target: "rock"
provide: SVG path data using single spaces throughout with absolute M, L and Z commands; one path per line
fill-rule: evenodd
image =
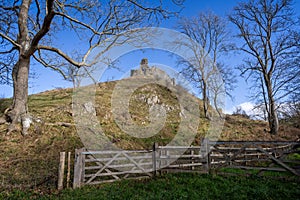
M 151 77 L 158 81 L 162 81 L 166 82 L 166 83 L 174 86 L 175 84 L 176 86 L 175 79 L 170 77 L 166 72 L 154 66 L 150 67 L 148 65 L 148 61 L 145 57 L 144 59 L 142 59 L 140 64 L 140 68 L 136 70 L 131 70 L 131 77 Z
M 150 97 L 147 99 L 147 104 L 150 105 L 159 104 L 160 102 L 160 101 L 157 95 Z
M 86 102 L 88 103 L 84 103 L 83 106 L 86 112 L 87 112 L 93 115 L 94 116 L 96 116 L 96 111 L 92 102 Z
M 21 117 L 22 129 L 22 133 L 23 135 L 27 135 L 29 133 L 27 132 L 30 127 L 30 126 L 32 122 L 32 121 L 31 117 L 27 114 L 22 116 Z

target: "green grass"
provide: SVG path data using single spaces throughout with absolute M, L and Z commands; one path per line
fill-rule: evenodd
M 89 200 L 96 199 L 143 199 L 141 200 L 159 199 L 229 199 L 299 199 L 300 193 L 300 185 L 295 182 L 285 182 L 268 179 L 252 177 L 251 178 L 237 177 L 228 177 L 204 175 L 192 174 L 182 174 L 168 174 L 161 177 L 141 180 L 125 180 L 118 182 L 94 186 L 86 186 L 75 190 L 67 189 L 55 194 L 42 195 L 34 192 L 24 192 L 16 190 L 9 193 L 0 193 L 0 199 L 56 199 L 85 199 Z
M 66 151 L 72 152 L 72 163 L 74 156 L 74 149 L 84 147 L 74 126 L 65 127 L 55 123 L 62 122 L 74 125 L 72 105 L 73 89 L 55 89 L 57 90 L 47 91 L 29 96 L 28 103 L 29 112 L 34 120 L 34 124 L 30 127 L 28 136 L 23 137 L 20 132 L 20 129 L 9 135 L 5 135 L 9 124 L 0 124 L 0 191 L 8 188 L 17 187 L 23 188 L 52 189 L 56 187 L 59 156 L 59 152 Z M 181 118 L 179 117 L 180 109 L 177 96 L 168 89 L 159 85 L 146 85 L 137 89 L 130 97 L 130 101 L 129 110 L 131 117 L 138 126 L 147 126 L 149 122 L 149 106 L 146 102 L 154 96 L 159 97 L 159 104 L 164 105 L 167 112 L 167 116 L 162 129 L 157 133 L 151 137 L 146 138 L 134 137 L 122 131 L 116 123 L 112 115 L 111 97 L 117 82 L 100 83 L 96 91 L 95 106 L 97 116 L 103 130 L 108 138 L 118 147 L 124 149 L 151 149 L 154 142 L 164 145 L 168 144 L 176 135 L 180 126 Z M 228 114 L 220 140 L 294 140 L 298 138 L 300 134 L 300 129 L 279 129 L 282 131 L 278 135 L 274 136 L 265 133 L 264 130 L 267 126 L 266 122 L 248 119 L 238 116 L 229 116 Z M 198 131 L 194 141 L 193 145 L 198 145 L 210 126 L 210 122 L 200 114 Z M 2 99 L 0 101 L 0 117 L 4 116 L 4 111 L 11 105 L 12 99 Z M 198 100 L 200 105 L 200 113 L 202 113 L 201 100 Z M 293 157 L 298 158 L 300 154 L 294 154 Z M 191 95 L 187 93 L 183 95 Z
M 229 175 L 235 175 L 252 176 L 258 176 L 258 173 L 261 171 L 257 169 L 246 169 L 248 170 L 233 168 L 223 168 L 218 171 Z M 263 173 L 259 176 L 266 178 L 274 178 L 272 179 L 278 178 L 294 180 L 298 179 L 297 178 L 297 177 L 289 172 L 285 171 L 263 171 Z M 279 166 L 278 166 L 279 168 L 281 167 Z
M 294 154 L 290 154 L 288 157 L 288 159 L 295 160 L 296 160 L 300 161 L 300 154 L 298 153 L 292 153 Z

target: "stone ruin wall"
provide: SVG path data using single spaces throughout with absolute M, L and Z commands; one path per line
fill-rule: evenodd
M 149 67 L 148 63 L 148 59 L 144 58 L 145 59 L 142 59 L 140 64 L 140 68 L 136 70 L 131 70 L 131 77 L 152 77 L 156 79 L 163 80 L 164 80 L 172 84 L 173 85 L 175 85 L 175 79 L 170 77 L 166 72 L 154 66 L 150 67 Z

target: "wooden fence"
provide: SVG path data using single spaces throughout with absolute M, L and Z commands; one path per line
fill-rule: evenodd
M 130 151 L 120 150 L 98 151 L 88 151 L 84 149 L 75 150 L 75 157 L 73 187 L 76 188 L 83 185 L 96 184 L 129 178 L 138 178 L 155 176 L 157 173 L 176 172 L 220 173 L 223 168 L 237 168 L 245 170 L 255 170 L 259 176 L 266 171 L 284 171 L 288 172 L 292 175 L 299 177 L 299 172 L 300 160 L 294 160 L 288 156 L 294 153 L 299 153 L 300 142 L 264 142 L 222 141 L 212 142 L 214 141 L 203 140 L 201 147 L 197 146 L 184 147 L 176 146 L 159 146 L 156 144 L 153 145 L 153 149 L 148 151 Z
M 124 178 L 132 178 L 151 177 L 153 169 L 153 159 L 151 151 L 128 151 L 120 150 L 98 151 L 87 151 L 84 149 L 80 149 L 75 151 L 75 158 L 73 188 L 79 187 L 86 184 L 97 184 L 106 182 L 110 182 Z
M 237 168 L 239 169 L 256 171 L 257 175 L 261 175 L 266 171 L 277 171 L 279 172 L 286 171 L 295 176 L 300 176 L 299 170 L 300 168 L 300 160 L 293 160 L 293 158 L 288 156 L 294 153 L 300 153 L 300 142 L 259 142 L 251 141 L 253 142 L 235 141 L 217 141 L 219 142 L 205 141 L 201 147 L 189 147 L 183 156 L 180 157 L 175 161 L 163 167 L 161 171 L 172 172 L 178 171 L 208 173 L 212 172 L 217 173 L 221 173 L 221 170 L 225 168 Z M 156 159 L 163 163 L 168 162 L 171 152 L 177 149 L 176 147 L 160 147 L 160 156 Z

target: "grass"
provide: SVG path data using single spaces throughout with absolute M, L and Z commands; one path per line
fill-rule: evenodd
M 190 174 L 180 173 L 182 174 L 168 174 L 163 176 L 150 179 L 136 180 L 125 180 L 113 183 L 99 185 L 97 186 L 86 186 L 75 190 L 69 189 L 64 190 L 59 193 L 49 194 L 40 194 L 36 192 L 30 192 L 15 190 L 13 192 L 9 193 L 4 192 L 0 193 L 0 198 L 7 199 L 61 199 L 84 199 L 91 200 L 95 199 L 99 200 L 114 199 L 136 199 L 147 200 L 156 199 L 193 199 L 197 200 L 204 199 L 284 199 L 299 199 L 300 193 L 300 185 L 295 182 L 285 182 L 255 177 L 248 178 L 240 177 L 227 177 L 206 175 Z
M 224 173 L 227 175 L 232 176 L 230 175 L 237 176 L 258 176 L 258 174 L 261 171 L 257 169 L 249 169 L 245 170 L 236 168 L 225 168 L 227 167 L 220 169 L 219 173 Z M 291 180 L 293 181 L 297 180 L 298 177 L 295 176 L 289 172 L 285 171 L 280 171 L 282 172 L 276 171 L 262 171 L 264 172 L 260 175 L 259 176 L 265 178 L 269 178 L 274 179 L 278 178 L 279 179 Z
M 34 187 L 56 188 L 59 154 L 62 151 L 71 151 L 73 154 L 75 149 L 83 146 L 74 126 L 67 127 L 54 124 L 60 122 L 74 124 L 72 113 L 72 89 L 56 89 L 58 90 L 47 91 L 29 96 L 29 112 L 33 117 L 35 121 L 29 130 L 29 135 L 24 137 L 17 131 L 10 135 L 6 135 L 7 124 L 0 125 L 0 190 L 9 190 L 16 187 L 25 188 Z M 149 105 L 145 102 L 157 95 L 160 104 L 167 108 L 167 114 L 166 121 L 163 128 L 157 134 L 152 137 L 146 138 L 136 138 L 122 132 L 118 126 L 114 121 L 111 110 L 111 97 L 115 86 L 117 82 L 108 82 L 99 84 L 96 93 L 96 103 L 95 107 L 98 119 L 106 135 L 114 144 L 123 149 L 151 149 L 154 142 L 164 145 L 173 139 L 177 133 L 180 122 L 179 115 L 180 111 L 177 97 L 166 88 L 159 85 L 150 85 L 143 87 L 137 89 L 131 97 L 129 109 L 132 118 L 137 125 L 148 125 L 149 121 Z M 276 136 L 271 136 L 263 131 L 267 126 L 266 122 L 248 119 L 240 116 L 229 116 L 228 114 L 220 140 L 294 140 L 300 136 L 300 129 L 294 129 L 290 132 L 288 128 L 281 128 L 281 132 Z M 199 145 L 201 139 L 207 131 L 209 127 L 209 121 L 200 115 L 198 132 L 193 145 Z M 11 105 L 12 99 L 0 99 L 0 118 L 4 113 L 5 109 Z

